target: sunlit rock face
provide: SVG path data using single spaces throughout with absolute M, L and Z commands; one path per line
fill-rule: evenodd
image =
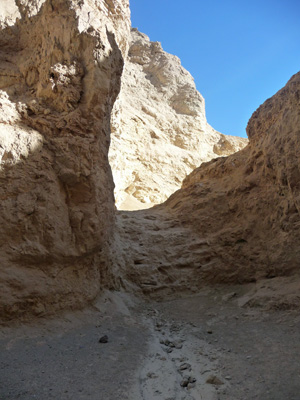
M 261 106 L 253 114 L 247 126 L 249 145 L 241 151 L 227 157 L 223 157 L 204 163 L 185 178 L 181 188 L 172 195 L 162 204 L 150 209 L 131 212 L 127 211 L 119 212 L 115 243 L 118 255 L 118 263 L 122 272 L 122 284 L 129 290 L 139 291 L 156 298 L 163 298 L 167 295 L 177 296 L 181 293 L 196 293 L 200 288 L 211 284 L 222 283 L 239 284 L 282 276 L 295 275 L 295 287 L 299 287 L 300 229 L 300 72 L 290 79 L 286 86 Z M 283 296 L 283 307 L 299 307 L 299 299 L 289 300 Z
M 300 72 L 291 78 L 285 87 L 269 99 L 254 112 L 247 126 L 247 131 L 250 141 L 248 146 L 239 153 L 206 163 L 194 171 L 184 180 L 182 189 L 169 198 L 164 206 L 178 217 L 181 224 L 192 229 L 195 234 L 206 239 L 209 243 L 211 253 L 198 272 L 199 279 L 208 279 L 214 281 L 242 282 L 299 272 L 300 206 Z
M 0 285 L 0 313 L 2 318 L 12 318 L 30 314 L 42 315 L 63 308 L 78 307 L 95 297 L 101 287 L 110 284 L 109 263 L 109 242 L 113 232 L 114 210 L 113 181 L 107 155 L 109 145 L 111 109 L 119 92 L 124 57 L 127 52 L 127 40 L 130 24 L 128 1 L 122 0 L 82 1 L 72 0 L 23 0 L 16 3 L 6 0 L 0 4 L 0 101 L 1 213 L 0 234 L 1 252 Z
M 132 29 L 129 53 L 125 65 L 120 94 L 113 111 L 112 120 L 112 138 L 110 152 L 110 161 L 116 186 L 115 193 L 117 206 L 122 209 L 131 208 L 146 208 L 154 204 L 160 203 L 168 198 L 175 190 L 179 189 L 185 176 L 202 163 L 216 157 L 230 154 L 243 148 L 247 143 L 246 139 L 223 135 L 216 131 L 207 123 L 205 115 L 205 104 L 202 96 L 196 89 L 192 76 L 182 66 L 178 57 L 164 52 L 159 42 L 151 42 L 147 36 L 136 29 Z

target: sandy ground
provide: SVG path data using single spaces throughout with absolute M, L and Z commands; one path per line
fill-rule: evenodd
M 282 286 L 282 281 L 270 280 L 253 286 L 207 288 L 192 296 L 156 302 L 142 301 L 121 293 L 105 293 L 92 307 L 80 312 L 65 314 L 55 318 L 1 329 L 0 342 L 0 400 L 30 399 L 83 400 L 157 400 L 300 400 L 300 319 L 299 308 L 292 303 L 281 303 L 274 293 Z M 106 334 L 108 338 L 108 343 L 99 343 L 99 339 Z M 291 291 L 295 284 L 290 279 Z

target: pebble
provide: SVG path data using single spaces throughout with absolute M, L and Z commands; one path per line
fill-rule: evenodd
M 191 389 L 195 387 L 196 385 L 196 383 L 194 382 L 190 383 L 188 383 L 187 388 L 188 389 L 190 390 Z
M 148 378 L 153 379 L 157 378 L 157 375 L 155 373 L 151 372 L 150 371 L 147 375 Z
M 188 387 L 189 384 L 193 384 L 192 388 L 193 386 L 194 388 L 196 380 L 197 379 L 191 376 L 184 376 L 183 379 L 180 384 L 182 388 L 183 387 Z
M 207 378 L 206 383 L 214 385 L 222 385 L 225 383 L 222 381 L 217 376 L 213 375 L 211 375 Z
M 168 347 L 172 348 L 181 349 L 182 347 L 182 343 L 179 341 L 175 341 L 173 342 L 167 339 L 165 340 L 161 339 L 160 342 L 160 344 L 162 344 Z
M 182 343 L 181 343 L 177 341 L 176 340 L 173 344 L 173 346 L 177 349 L 181 349 L 182 347 Z
M 108 337 L 109 336 L 105 335 L 103 336 L 99 339 L 99 343 L 107 343 L 108 341 Z
M 187 386 L 189 383 L 188 377 L 187 377 L 183 379 L 180 384 L 181 387 L 187 387 Z
M 190 370 L 191 369 L 191 365 L 188 363 L 184 363 L 180 365 L 179 370 L 183 371 L 184 370 L 188 370 L 186 369 Z

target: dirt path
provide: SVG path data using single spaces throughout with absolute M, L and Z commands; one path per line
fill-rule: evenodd
M 249 297 L 252 287 L 219 287 L 220 288 L 202 290 L 198 295 L 166 301 L 145 303 L 119 293 L 106 293 L 95 306 L 84 311 L 65 315 L 58 318 L 1 330 L 0 345 L 0 400 L 54 399 L 125 400 L 252 400 L 256 399 L 271 400 L 300 400 L 300 317 L 298 311 L 264 311 L 258 308 L 241 307 Z M 108 343 L 99 343 L 99 339 L 106 334 L 108 338 Z

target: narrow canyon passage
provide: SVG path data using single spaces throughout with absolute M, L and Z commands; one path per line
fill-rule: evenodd
M 286 85 L 254 112 L 247 126 L 248 140 L 223 135 L 210 126 L 206 120 L 204 98 L 197 90 L 193 79 L 177 57 L 164 52 L 159 42 L 151 42 L 148 36 L 131 27 L 129 0 L 4 0 L 15 7 L 0 9 L 0 154 L 1 158 L 0 293 L 0 400 L 300 400 L 300 280 L 299 276 L 300 208 L 300 73 L 293 76 Z M 136 211 L 118 211 L 114 205 L 114 175 L 117 206 L 135 202 Z M 160 204 L 148 209 L 139 209 L 145 205 Z

